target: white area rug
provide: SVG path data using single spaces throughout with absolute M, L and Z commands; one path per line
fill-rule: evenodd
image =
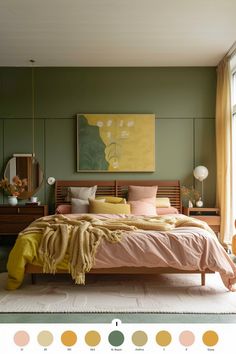
M 35 285 L 31 285 L 28 279 L 20 289 L 13 291 L 8 291 L 4 290 L 7 275 L 4 273 L 0 275 L 0 312 L 4 313 L 7 312 L 55 312 L 78 313 L 82 312 L 101 313 L 111 312 L 138 313 L 146 312 L 158 313 L 236 313 L 236 292 L 230 292 L 224 287 L 218 274 L 210 274 L 206 276 L 206 286 L 200 286 L 200 275 L 190 275 L 178 274 L 154 276 L 152 275 L 107 276 L 103 275 L 91 275 L 87 277 L 87 282 L 85 286 L 73 285 L 69 278 L 59 278 L 49 281 L 44 278 L 40 277 Z

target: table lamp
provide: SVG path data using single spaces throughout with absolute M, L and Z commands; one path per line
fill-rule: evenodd
M 201 165 L 194 168 L 196 169 L 193 170 L 193 174 L 195 178 L 201 182 L 201 190 L 202 202 L 203 200 L 203 181 L 207 178 L 208 174 L 208 169 L 204 166 Z

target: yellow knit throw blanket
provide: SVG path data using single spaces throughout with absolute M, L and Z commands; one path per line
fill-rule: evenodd
M 69 218 L 63 215 L 53 215 L 37 219 L 21 232 L 19 236 L 32 233 L 38 233 L 42 234 L 41 242 L 38 251 L 38 255 L 43 265 L 43 271 L 49 273 L 55 273 L 57 266 L 64 258 L 67 253 L 69 260 L 69 271 L 77 284 L 85 284 L 85 272 L 89 272 L 93 265 L 96 251 L 102 239 L 113 243 L 121 241 L 122 233 L 139 229 L 144 230 L 169 231 L 177 227 L 193 226 L 203 228 L 212 231 L 207 225 L 199 220 L 186 217 L 178 218 L 173 216 L 147 217 L 136 217 L 132 216 L 122 219 L 99 219 L 89 215 L 84 215 L 74 218 Z

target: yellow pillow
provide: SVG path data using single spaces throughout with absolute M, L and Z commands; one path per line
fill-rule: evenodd
M 110 203 L 119 204 L 117 203 L 122 204 L 126 204 L 126 199 L 121 197 L 109 196 L 98 196 L 95 198 L 96 200 L 105 199 L 105 202 Z
M 170 199 L 169 198 L 165 198 L 163 197 L 161 198 L 156 198 L 156 207 L 159 208 L 166 208 L 171 207 Z
M 130 205 L 128 204 L 112 203 L 108 203 L 106 202 L 102 203 L 98 201 L 94 200 L 89 200 L 89 213 L 102 214 L 130 214 Z

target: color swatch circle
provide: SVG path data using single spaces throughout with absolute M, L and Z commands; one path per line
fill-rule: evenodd
M 77 334 L 76 336 L 75 332 L 69 330 L 64 332 L 63 332 L 61 336 L 61 340 L 62 344 L 68 347 L 74 346 L 77 341 Z
M 46 347 L 50 346 L 52 344 L 53 340 L 53 336 L 51 332 L 44 330 L 46 331 L 42 331 L 38 334 L 37 339 L 38 342 L 41 346 Z
M 139 347 L 144 346 L 147 342 L 148 338 L 146 333 L 143 331 L 137 331 L 135 332 L 134 332 L 132 336 L 132 340 L 133 344 Z
M 117 347 L 123 344 L 124 340 L 124 336 L 122 332 L 115 330 L 117 331 L 112 331 L 109 335 L 108 339 L 110 344 L 113 346 Z
M 188 347 L 192 345 L 193 345 L 194 341 L 195 341 L 195 337 L 193 333 L 193 332 L 187 330 L 182 332 L 181 332 L 179 336 L 179 340 L 180 344 L 181 344 L 186 347 Z
M 218 342 L 219 338 L 217 333 L 215 331 L 209 330 L 204 333 L 202 338 L 203 342 L 206 346 L 211 347 L 215 346 Z
M 28 344 L 30 339 L 29 334 L 25 331 L 19 331 L 15 333 L 14 337 L 14 341 L 16 345 L 22 347 L 27 345 Z
M 101 337 L 99 333 L 96 331 L 90 331 L 86 333 L 85 337 L 85 341 L 87 345 L 93 347 L 97 346 L 100 342 L 101 341 Z
M 172 338 L 170 333 L 168 331 L 162 330 L 164 331 L 159 331 L 156 336 L 156 341 L 158 345 L 163 346 L 161 347 L 168 346 L 171 342 Z

